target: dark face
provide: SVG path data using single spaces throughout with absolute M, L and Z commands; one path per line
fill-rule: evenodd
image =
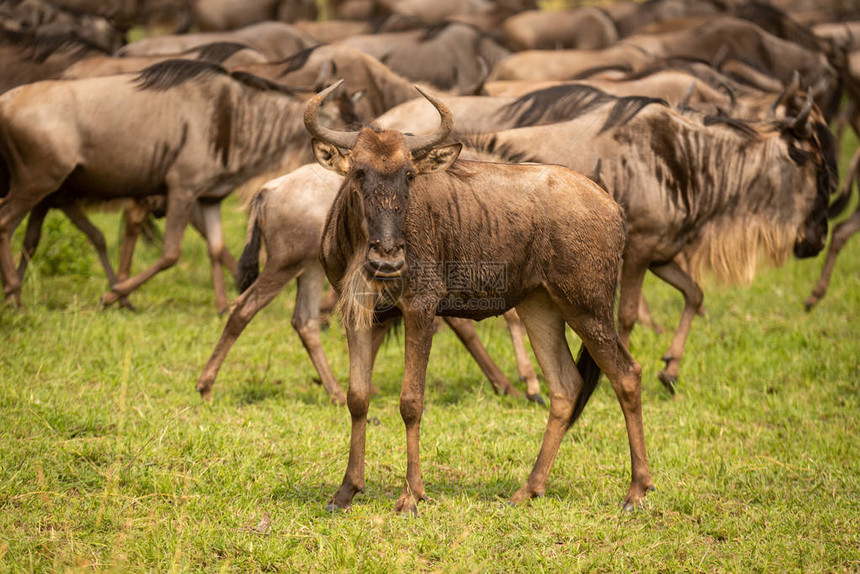
M 806 258 L 815 256 L 825 247 L 828 231 L 828 205 L 831 194 L 835 192 L 838 184 L 838 171 L 835 147 L 835 140 L 829 128 L 821 121 L 811 122 L 809 133 L 803 140 L 791 145 L 800 146 L 801 153 L 794 152 L 792 156 L 798 163 L 813 162 L 816 181 L 816 192 L 809 215 L 800 227 L 794 247 L 794 255 L 799 258 Z
M 414 176 L 411 164 L 406 161 L 392 169 L 383 171 L 358 164 L 354 165 L 350 173 L 353 193 L 358 194 L 363 206 L 364 218 L 368 235 L 368 242 L 365 268 L 373 276 L 381 279 L 397 277 L 403 273 L 405 266 L 405 257 L 403 231 L 403 223 L 409 196 L 409 188 Z

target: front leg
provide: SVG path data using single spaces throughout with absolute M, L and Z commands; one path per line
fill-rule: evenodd
M 405 333 L 405 368 L 400 400 L 400 412 L 405 425 L 407 444 L 407 466 L 406 481 L 402 493 L 396 503 L 395 512 L 417 515 L 417 502 L 423 499 L 425 494 L 423 482 L 421 477 L 419 440 L 420 426 L 423 410 L 426 372 L 434 331 L 434 312 L 421 309 L 404 313 Z
M 703 300 L 703 292 L 696 282 L 674 261 L 665 264 L 651 267 L 651 271 L 658 277 L 680 291 L 684 297 L 685 304 L 680 321 L 669 348 L 663 357 L 666 366 L 657 376 L 665 387 L 674 395 L 676 391 L 676 385 L 678 377 L 680 363 L 693 319 L 702 306 Z
M 372 334 L 370 330 L 357 331 L 351 327 L 346 326 L 350 367 L 349 388 L 347 394 L 347 404 L 350 411 L 352 424 L 348 464 L 342 484 L 326 507 L 329 510 L 348 509 L 356 493 L 363 492 L 365 487 L 364 468 L 366 429 L 369 404 L 372 363 Z

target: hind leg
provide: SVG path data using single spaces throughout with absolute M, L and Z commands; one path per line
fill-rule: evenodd
M 501 370 L 492 359 L 477 334 L 473 321 L 466 319 L 450 317 L 443 317 L 444 321 L 449 325 L 461 342 L 465 346 L 481 369 L 485 376 L 489 379 L 497 394 L 519 396 L 519 391 L 514 388 Z
M 572 357 L 565 338 L 565 325 L 557 307 L 542 290 L 532 294 L 517 307 L 517 312 L 524 324 L 539 364 L 544 374 L 549 390 L 550 403 L 548 420 L 539 455 L 526 483 L 512 496 L 511 503 L 518 504 L 544 494 L 549 472 L 558 452 L 563 437 L 570 425 L 577 399 L 583 387 L 583 382 Z
M 593 360 L 597 367 L 605 373 L 611 384 L 624 414 L 631 458 L 631 483 L 627 494 L 622 503 L 625 509 L 632 510 L 643 502 L 647 492 L 654 490 L 653 481 L 650 474 L 645 445 L 641 403 L 641 368 L 632 357 L 621 342 L 615 329 L 612 313 L 612 299 L 605 302 L 604 309 L 582 309 L 566 301 L 556 300 L 566 321 L 580 337 L 587 352 L 580 357 L 580 369 L 584 372 L 590 370 L 589 364 Z
M 303 267 L 299 264 L 288 266 L 280 266 L 270 259 L 255 282 L 243 293 L 236 300 L 221 336 L 197 381 L 196 388 L 204 400 L 211 400 L 212 388 L 219 370 L 229 351 L 241 333 L 258 311 L 270 303 L 281 291 L 288 282 L 300 272 Z
M 315 261 L 307 266 L 304 272 L 298 279 L 295 311 L 291 321 L 292 326 L 298 334 L 316 369 L 322 383 L 332 401 L 341 406 L 346 403 L 346 396 L 337 381 L 326 358 L 321 341 L 319 315 L 319 299 L 324 285 L 324 272 L 319 263 Z
M 50 209 L 46 202 L 40 202 L 30 213 L 25 230 L 24 235 L 22 250 L 17 269 L 17 273 L 20 280 L 23 281 L 29 262 L 35 254 L 36 250 L 41 239 L 41 234 L 43 227 L 44 221 Z
M 7 302 L 17 307 L 21 307 L 21 280 L 15 265 L 11 250 L 11 233 L 27 213 L 36 207 L 39 202 L 56 190 L 60 184 L 46 183 L 32 183 L 28 185 L 13 181 L 6 196 L 0 199 L 0 275 L 4 288 L 4 294 Z
M 228 302 L 222 266 L 223 254 L 225 250 L 222 227 L 220 202 L 212 203 L 202 203 L 198 201 L 195 205 L 192 214 L 191 221 L 205 239 L 210 260 L 217 313 L 222 314 L 228 310 Z M 202 222 L 203 227 L 202 232 L 197 226 Z M 200 222 L 196 222 L 199 213 Z
M 158 260 L 143 271 L 127 279 L 118 282 L 112 287 L 110 292 L 103 295 L 102 302 L 105 306 L 109 306 L 138 288 L 158 273 L 171 267 L 177 263 L 179 258 L 184 231 L 189 219 L 193 205 L 193 195 L 190 191 L 177 190 L 168 196 L 166 221 L 162 254 Z
M 510 309 L 503 316 L 507 324 L 512 342 L 520 380 L 526 382 L 526 393 L 528 400 L 539 404 L 545 407 L 545 402 L 543 398 L 540 394 L 540 385 L 536 374 L 532 366 L 525 344 L 525 334 L 522 322 L 514 309 Z

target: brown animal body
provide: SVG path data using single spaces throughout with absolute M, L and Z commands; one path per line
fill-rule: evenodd
M 694 278 L 709 267 L 725 281 L 752 281 L 761 249 L 778 265 L 790 256 L 811 257 L 823 248 L 827 233 L 827 202 L 838 180 L 833 136 L 810 100 L 799 112 L 794 106 L 786 119 L 751 123 L 688 112 L 680 114 L 648 98 L 592 99 L 576 119 L 562 123 L 509 130 L 472 138 L 474 148 L 491 152 L 489 157 L 520 161 L 555 162 L 589 174 L 600 181 L 626 211 L 629 239 L 625 253 L 619 308 L 619 331 L 626 344 L 635 321 L 644 273 L 649 270 L 684 293 L 685 307 L 670 348 L 663 358 L 667 364 L 659 378 L 673 390 L 691 321 L 702 304 L 703 294 Z M 555 91 L 547 90 L 519 103 L 538 112 L 557 99 Z M 683 253 L 690 265 L 686 270 L 673 261 Z M 599 157 L 600 172 L 592 173 Z
M 821 50 L 811 49 L 768 33 L 749 21 L 730 17 L 723 17 L 713 19 L 692 29 L 656 35 L 645 35 L 627 38 L 623 42 L 638 47 L 657 57 L 665 58 L 678 56 L 699 58 L 705 60 L 728 58 L 742 62 L 767 73 L 785 84 L 790 82 L 795 72 L 800 74 L 803 85 L 814 88 L 816 99 L 828 119 L 833 116 L 841 95 L 841 85 L 838 71 L 830 62 L 826 53 Z
M 274 20 L 292 23 L 298 20 L 315 20 L 317 16 L 317 10 L 316 3 L 312 0 L 190 0 L 191 8 L 196 23 L 202 32 L 224 31 L 233 30 L 261 22 Z
M 333 402 L 345 405 L 346 397 L 331 371 L 321 344 L 319 314 L 324 274 L 318 256 L 326 215 L 343 181 L 342 177 L 313 163 L 303 166 L 288 174 L 266 183 L 250 201 L 248 242 L 240 260 L 239 286 L 242 293 L 234 303 L 223 332 L 197 382 L 197 389 L 205 400 L 210 398 L 215 379 L 230 349 L 255 315 L 272 301 L 293 278 L 297 279 L 296 305 L 291 324 L 298 334 L 313 363 L 322 384 Z M 483 347 L 471 321 L 446 317 L 447 322 L 474 357 L 498 393 L 519 395 Z M 259 270 L 260 240 L 265 244 L 266 260 L 263 270 Z M 542 403 L 538 389 L 528 398 Z M 378 337 L 374 345 L 381 344 L 382 337 Z
M 101 16 L 85 13 L 65 10 L 54 3 L 40 0 L 7 1 L 0 3 L 0 30 L 4 34 L 7 30 L 43 36 L 58 36 L 71 34 L 109 53 L 119 48 L 125 41 L 124 30 L 118 29 L 113 22 Z
M 96 46 L 73 35 L 67 34 L 56 36 L 33 37 L 27 34 L 11 32 L 0 32 L 0 94 L 17 86 L 43 80 L 55 78 L 71 65 L 97 57 L 107 57 L 106 53 Z
M 339 79 L 344 79 L 344 85 L 355 92 L 360 92 L 362 96 L 353 109 L 360 121 L 369 122 L 396 105 L 415 98 L 416 92 L 408 81 L 368 54 L 356 48 L 338 44 L 332 44 L 315 47 L 301 52 L 282 62 L 246 66 L 239 69 L 284 85 L 309 89 L 322 88 Z
M 263 22 L 228 32 L 214 32 L 178 35 L 149 37 L 127 45 L 117 51 L 117 56 L 145 56 L 175 54 L 203 45 L 221 42 L 233 42 L 246 45 L 259 51 L 270 61 L 286 58 L 300 51 L 318 44 L 317 41 L 293 26 L 280 22 Z
M 592 70 L 607 67 L 615 67 L 627 71 L 637 71 L 655 62 L 657 57 L 635 46 L 620 43 L 601 50 L 529 50 L 513 54 L 493 67 L 487 79 L 488 82 L 507 80 L 540 81 L 549 80 L 571 80 L 586 76 Z
M 585 7 L 573 10 L 561 11 L 532 10 L 515 15 L 505 20 L 502 26 L 502 32 L 508 46 L 515 50 L 586 49 L 599 49 L 609 46 L 618 40 L 619 36 L 613 20 L 601 8 Z
M 442 90 L 457 90 L 461 92 L 474 92 L 486 78 L 487 71 L 511 53 L 480 31 L 468 25 L 459 23 L 449 23 L 426 29 L 356 36 L 342 40 L 341 44 L 357 48 L 375 57 L 396 73 L 415 82 L 426 82 Z
M 191 59 L 218 64 L 229 70 L 234 68 L 258 64 L 266 62 L 266 58 L 259 52 L 241 44 L 222 42 L 195 47 L 176 55 L 124 57 L 100 56 L 88 58 L 71 65 L 57 76 L 61 79 L 77 79 L 137 72 L 157 63 L 170 59 Z
M 245 180 L 283 166 L 296 146 L 306 147 L 307 136 L 297 115 L 303 100 L 255 77 L 228 74 L 223 68 L 210 63 L 176 60 L 154 65 L 137 76 L 112 76 L 73 81 L 45 82 L 20 87 L 0 97 L 0 268 L 7 299 L 20 303 L 20 283 L 10 253 L 9 232 L 38 202 L 55 193 L 93 201 L 167 195 L 167 218 L 162 258 L 143 272 L 116 284 L 103 300 L 109 304 L 130 293 L 160 271 L 176 264 L 184 228 L 197 199 L 207 201 L 203 217 L 215 225 L 210 236 L 210 253 L 216 257 L 223 246 L 217 226 L 219 201 Z M 219 266 L 214 269 L 218 308 L 227 307 Z
M 307 129 L 313 134 L 317 162 L 347 177 L 328 215 L 320 255 L 328 278 L 340 294 L 350 354 L 350 381 L 347 401 L 352 419 L 350 454 L 344 480 L 328 506 L 345 509 L 364 488 L 364 451 L 372 356 L 372 322 L 402 313 L 405 327 L 405 369 L 400 406 L 407 437 L 406 483 L 394 509 L 414 513 L 425 492 L 420 470 L 419 441 L 426 369 L 436 315 L 481 319 L 516 307 L 524 322 L 550 390 L 550 414 L 540 453 L 527 482 L 512 497 L 518 504 L 545 492 L 547 476 L 566 430 L 580 414 L 597 383 L 600 370 L 606 373 L 624 411 L 631 453 L 632 481 L 623 505 L 631 509 L 654 487 L 648 469 L 641 415 L 641 370 L 621 343 L 614 326 L 614 299 L 625 235 L 621 210 L 602 189 L 585 177 L 557 166 L 520 166 L 456 160 L 461 145 L 439 145 L 453 127 L 453 117 L 440 101 L 427 96 L 441 114 L 442 126 L 430 136 L 405 136 L 399 131 L 364 128 L 359 132 L 336 132 L 319 127 L 315 111 L 328 93 L 324 91 L 310 103 L 305 115 Z M 567 323 L 585 342 L 578 364 L 573 361 L 563 332 Z

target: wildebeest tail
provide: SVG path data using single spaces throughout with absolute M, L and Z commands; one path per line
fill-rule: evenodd
M 568 428 L 574 424 L 581 414 L 597 386 L 601 375 L 601 370 L 585 346 L 582 345 L 576 361 L 577 368 L 584 382 L 583 387 L 577 399 L 572 416 L 569 422 Z
M 837 196 L 832 202 L 829 207 L 828 217 L 832 219 L 836 217 L 842 213 L 848 205 L 851 196 L 851 192 L 854 184 L 857 180 L 858 174 L 858 169 L 860 169 L 860 149 L 854 155 L 850 163 L 847 176 L 845 178 Z
M 248 230 L 245 246 L 238 263 L 237 288 L 243 294 L 259 276 L 259 256 L 261 245 L 262 219 L 265 202 L 265 194 L 261 191 L 252 198 L 249 204 L 250 208 Z

